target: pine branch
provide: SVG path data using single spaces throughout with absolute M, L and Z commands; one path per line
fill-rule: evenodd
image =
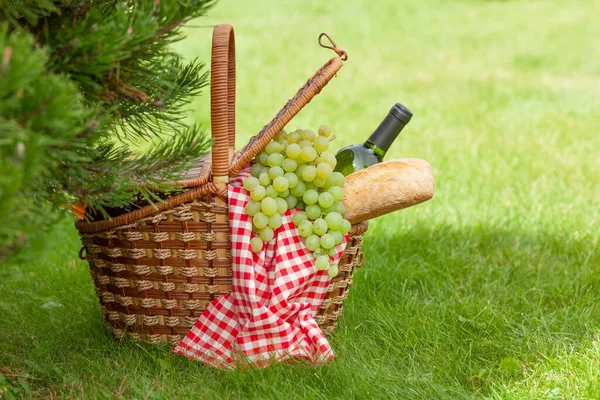
M 143 137 L 149 138 L 148 132 L 159 132 L 163 134 L 174 134 L 182 128 L 183 120 L 186 116 L 182 106 L 195 96 L 197 96 L 208 83 L 208 72 L 202 72 L 206 66 L 196 60 L 185 66 L 178 60 L 172 59 L 170 64 L 162 71 L 161 76 L 166 77 L 157 82 L 149 81 L 147 76 L 142 75 L 135 79 L 139 82 L 139 87 L 143 88 L 150 98 L 146 102 L 140 103 L 129 101 L 123 101 L 118 104 L 124 112 L 121 116 L 123 121 L 121 134 L 128 138 Z M 159 92 L 152 87 L 158 85 L 162 86 Z M 136 112 L 130 112 L 133 108 Z
M 60 12 L 60 10 L 53 0 L 22 0 L 18 1 L 10 0 L 0 0 L 0 22 L 10 22 L 15 28 L 24 24 L 24 23 L 35 24 L 41 17 Z
M 60 76 L 48 75 L 45 67 L 48 57 L 47 51 L 33 47 L 33 36 L 19 30 L 10 33 L 7 23 L 0 25 L 0 216 L 0 248 L 5 252 L 13 252 L 17 249 L 28 245 L 53 224 L 61 213 L 58 207 L 50 208 L 46 200 L 57 193 L 48 178 L 53 177 L 57 167 L 73 158 L 71 151 L 66 159 L 55 159 L 55 153 L 46 151 L 49 147 L 55 145 L 84 149 L 86 144 L 76 136 L 86 127 L 86 121 L 94 111 L 84 108 L 82 96 L 74 84 Z M 66 197 L 59 191 L 59 202 Z
M 94 151 L 92 163 L 83 167 L 91 173 L 85 179 L 69 181 L 69 186 L 76 190 L 80 198 L 84 198 L 87 206 L 93 210 L 108 206 L 117 207 L 130 203 L 135 197 L 149 188 L 159 191 L 168 191 L 174 188 L 168 183 L 181 178 L 181 173 L 191 169 L 210 147 L 211 141 L 205 133 L 201 133 L 198 127 L 194 126 L 181 131 L 178 135 L 154 140 L 149 151 L 139 154 L 134 154 L 127 148 L 112 142 L 101 143 Z
M 88 12 L 82 19 L 68 25 L 75 11 L 47 19 L 43 29 L 47 33 L 39 39 L 53 48 L 52 68 L 56 71 L 67 73 L 81 85 L 88 101 L 105 108 L 110 115 L 124 124 L 124 129 L 113 129 L 112 133 L 124 140 L 146 139 L 157 134 L 181 129 L 180 120 L 183 116 L 176 107 L 180 104 L 189 101 L 207 82 L 207 75 L 199 72 L 205 66 L 195 62 L 186 67 L 182 64 L 177 55 L 165 50 L 169 44 L 182 38 L 181 34 L 173 29 L 191 18 L 204 13 L 215 2 L 211 0 L 198 1 L 164 0 L 157 4 L 152 2 L 136 2 L 132 7 L 120 1 L 111 7 L 98 6 L 102 9 L 99 13 Z M 64 43 L 59 48 L 56 43 Z
M 198 128 L 185 126 L 183 107 L 207 85 L 208 79 L 204 64 L 196 60 L 186 64 L 168 45 L 183 38 L 178 28 L 187 21 L 205 14 L 215 0 L 96 1 L 92 0 L 0 0 L 0 221 L 0 247 L 12 251 L 33 241 L 36 232 L 42 232 L 64 211 L 60 205 L 83 201 L 91 210 L 124 205 L 137 195 L 151 199 L 153 195 L 148 188 L 168 189 L 163 181 L 176 179 L 181 172 L 194 166 L 194 162 L 210 149 L 209 136 Z M 131 149 L 152 140 L 152 146 L 148 152 L 135 152 Z

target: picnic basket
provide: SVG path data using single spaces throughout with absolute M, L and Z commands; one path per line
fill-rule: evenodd
M 153 343 L 165 342 L 174 346 L 180 341 L 211 301 L 220 295 L 231 291 L 232 273 L 227 200 L 227 184 L 230 177 L 236 176 L 273 137 L 325 86 L 341 67 L 347 56 L 325 33 L 318 38 L 321 46 L 334 50 L 336 54 L 308 80 L 267 125 L 241 151 L 235 152 L 235 42 L 233 28 L 229 25 L 217 25 L 213 32 L 211 70 L 211 94 L 212 153 L 205 157 L 177 183 L 184 191 L 152 206 L 147 206 L 108 220 L 90 222 L 80 221 L 76 223 L 82 242 L 80 257 L 88 261 L 105 322 L 117 339 L 128 336 L 135 340 Z M 342 313 L 342 305 L 347 296 L 355 268 L 362 266 L 364 256 L 360 250 L 367 223 L 363 222 L 352 227 L 348 244 L 339 264 L 339 274 L 331 282 L 325 298 L 315 320 L 326 334 L 333 332 Z M 322 43 L 323 37 L 331 40 L 331 47 Z

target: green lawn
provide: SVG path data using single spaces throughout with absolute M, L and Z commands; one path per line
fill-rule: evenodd
M 323 368 L 275 366 L 265 370 L 222 372 L 169 353 L 165 348 L 114 342 L 105 330 L 86 264 L 77 258 L 78 238 L 70 221 L 64 222 L 48 240 L 51 249 L 46 258 L 19 266 L 0 268 L 0 373 L 11 382 L 12 391 L 24 397 L 157 398 L 430 398 L 600 398 L 600 257 L 599 252 L 600 202 L 600 23 L 600 1 L 359 0 L 251 1 L 222 0 L 207 19 L 196 20 L 178 47 L 186 56 L 209 60 L 211 24 L 229 21 L 236 29 L 238 64 L 238 148 L 257 132 L 332 53 L 317 47 L 317 35 L 326 30 L 349 54 L 349 60 L 332 83 L 299 114 L 289 127 L 315 128 L 327 122 L 339 133 L 334 148 L 364 140 L 394 102 L 401 101 L 414 111 L 413 119 L 386 158 L 419 157 L 432 163 L 437 184 L 433 201 L 372 221 L 363 246 L 368 260 L 356 275 L 340 326 L 331 340 L 338 359 Z M 209 123 L 207 94 L 192 106 L 197 121 Z M 0 377 L 0 388 L 10 385 Z

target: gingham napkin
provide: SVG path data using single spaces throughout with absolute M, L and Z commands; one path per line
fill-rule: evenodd
M 326 271 L 316 271 L 313 254 L 304 245 L 292 221 L 292 211 L 288 210 L 282 217 L 283 225 L 275 231 L 275 236 L 259 254 L 251 252 L 252 223 L 244 209 L 249 199 L 249 192 L 241 186 L 242 179 L 250 174 L 247 167 L 235 178 L 231 180 L 228 189 L 232 262 L 232 292 L 216 298 L 206 309 L 182 341 L 175 347 L 174 352 L 219 368 L 229 368 L 251 364 L 264 367 L 275 361 L 282 361 L 294 357 L 306 359 L 314 363 L 321 363 L 333 359 L 334 354 L 329 343 L 315 321 L 314 317 L 324 298 L 331 279 Z M 350 236 L 345 235 L 343 242 L 336 247 L 337 253 L 333 260 L 339 260 Z

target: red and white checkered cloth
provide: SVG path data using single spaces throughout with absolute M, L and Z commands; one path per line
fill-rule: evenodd
M 330 345 L 314 318 L 324 298 L 331 279 L 326 271 L 316 271 L 313 253 L 305 247 L 292 221 L 292 211 L 288 210 L 282 217 L 283 225 L 275 231 L 275 236 L 259 254 L 251 252 L 252 220 L 244 211 L 249 198 L 249 192 L 241 186 L 242 179 L 250 174 L 248 168 L 231 180 L 228 189 L 232 261 L 232 291 L 213 300 L 182 341 L 175 347 L 174 352 L 219 368 L 229 368 L 251 364 L 264 367 L 275 361 L 281 361 L 294 357 L 304 358 L 314 363 L 321 363 L 333 359 L 334 355 Z M 337 252 L 334 260 L 338 262 L 350 236 L 345 235 L 343 242 L 336 247 Z

